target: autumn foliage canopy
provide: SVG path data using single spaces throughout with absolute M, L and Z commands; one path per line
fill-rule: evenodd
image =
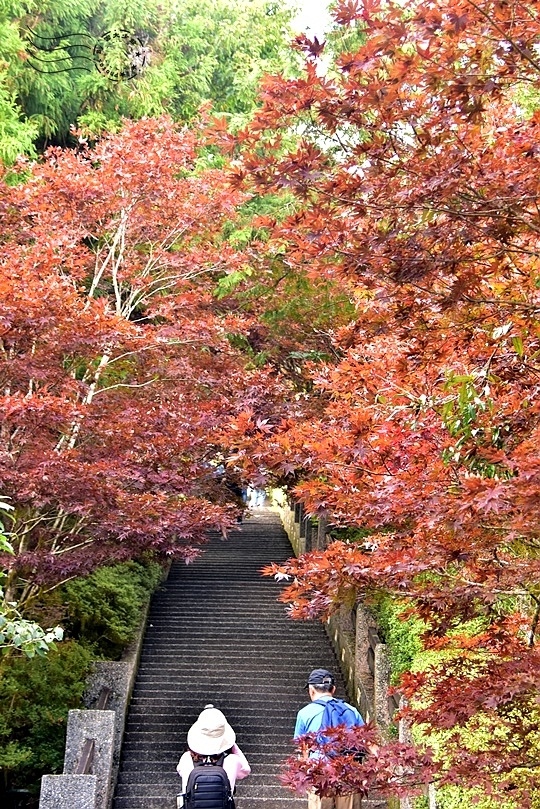
M 17 504 L 12 584 L 24 602 L 40 585 L 83 573 L 109 559 L 129 558 L 147 549 L 191 557 L 209 528 L 227 529 L 237 516 L 213 471 L 224 456 L 247 476 L 278 483 L 335 527 L 358 527 L 363 538 L 337 542 L 266 572 L 291 577 L 283 595 L 296 618 L 324 617 L 346 598 L 365 600 L 384 592 L 425 623 L 423 643 L 434 662 L 402 677 L 398 687 L 409 703 L 403 714 L 417 733 L 418 752 L 393 741 L 360 764 L 335 758 L 329 767 L 293 760 L 288 783 L 299 790 L 310 784 L 330 793 L 345 782 L 358 791 L 408 789 L 431 779 L 495 794 L 513 809 L 532 806 L 540 768 L 539 629 L 540 611 L 540 387 L 539 139 L 540 23 L 536 3 L 454 0 L 434 3 L 340 0 L 332 13 L 354 47 L 329 63 L 322 43 L 302 36 L 295 43 L 306 64 L 298 78 L 267 77 L 261 89 L 260 106 L 250 126 L 233 137 L 222 120 L 211 135 L 234 159 L 232 173 L 202 166 L 196 137 L 165 120 L 134 123 L 90 149 L 51 152 L 22 185 L 0 187 L 2 227 L 0 348 L 1 492 Z M 245 363 L 268 337 L 270 317 L 248 288 L 271 287 L 273 305 L 290 295 L 290 277 L 303 278 L 312 298 L 300 301 L 294 327 L 270 332 L 278 345 L 260 352 L 273 361 Z M 278 217 L 259 216 L 253 225 L 260 237 L 241 249 L 222 235 L 243 200 L 280 199 L 286 200 Z M 314 315 L 317 304 L 328 306 L 327 288 L 346 299 L 350 313 L 324 329 Z M 241 279 L 229 297 L 214 294 L 222 278 Z M 302 358 L 302 372 L 288 377 L 286 358 Z M 369 727 L 362 731 L 366 745 L 376 743 Z
M 1 281 L 1 491 L 16 508 L 12 534 L 16 556 L 5 560 L 10 569 L 11 596 L 23 604 L 45 584 L 52 585 L 107 562 L 136 557 L 146 550 L 191 558 L 210 528 L 224 532 L 237 521 L 238 510 L 222 476 L 215 475 L 220 457 L 219 431 L 247 402 L 270 401 L 272 387 L 264 371 L 246 372 L 227 335 L 244 328 L 244 321 L 221 306 L 213 294 L 218 278 L 242 268 L 246 259 L 221 239 L 221 227 L 233 216 L 242 196 L 223 182 L 223 172 L 198 166 L 196 137 L 166 119 L 126 124 L 122 133 L 103 139 L 95 149 L 51 150 L 23 184 L 0 186 L 2 229 Z
M 539 136 L 540 22 L 535 4 L 462 0 L 403 3 L 352 0 L 336 4 L 335 20 L 363 34 L 363 44 L 325 68 L 319 43 L 302 36 L 297 43 L 306 56 L 305 73 L 295 80 L 267 79 L 255 123 L 243 133 L 236 175 L 238 184 L 255 190 L 293 193 L 298 203 L 293 215 L 273 225 L 273 239 L 287 246 L 288 260 L 301 271 L 339 281 L 356 304 L 356 318 L 333 334 L 338 361 L 312 367 L 319 413 L 291 423 L 279 419 L 259 441 L 247 430 L 245 439 L 313 514 L 328 515 L 335 526 L 355 525 L 369 531 L 368 541 L 338 542 L 267 572 L 293 577 L 284 594 L 295 617 L 325 616 L 347 594 L 389 593 L 425 621 L 424 647 L 438 653 L 438 664 L 403 677 L 399 689 L 409 699 L 408 720 L 445 740 L 440 782 L 475 785 L 527 807 L 532 799 L 530 779 L 538 776 L 540 744 L 538 621 L 540 616 L 539 313 L 540 301 Z

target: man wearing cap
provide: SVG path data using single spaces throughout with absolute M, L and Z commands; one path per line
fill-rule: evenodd
M 332 673 L 325 669 L 315 669 L 310 674 L 305 686 L 308 690 L 311 702 L 306 705 L 298 711 L 294 732 L 294 738 L 297 739 L 307 733 L 312 733 L 320 730 L 325 709 L 324 703 L 334 697 L 335 689 L 335 679 Z M 308 795 L 308 809 L 360 809 L 362 800 L 361 795 L 352 794 L 330 797 L 320 796 L 311 791 Z M 347 707 L 355 714 L 358 725 L 363 725 L 364 721 L 361 715 L 355 707 L 346 702 Z
M 236 743 L 236 734 L 223 713 L 212 705 L 207 705 L 189 730 L 187 736 L 188 750 L 182 754 L 177 766 L 177 771 L 182 779 L 182 789 L 185 790 L 189 775 L 193 769 L 195 762 L 204 759 L 218 758 L 225 754 L 222 766 L 226 773 L 231 787 L 231 792 L 234 792 L 236 781 L 247 777 L 251 771 L 248 761 Z

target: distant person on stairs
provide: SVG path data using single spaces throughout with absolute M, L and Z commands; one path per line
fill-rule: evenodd
M 248 486 L 247 497 L 248 506 L 251 508 L 258 508 L 264 506 L 266 498 L 266 491 L 263 489 L 254 487 L 250 485 Z
M 294 732 L 294 738 L 297 739 L 307 733 L 314 733 L 328 726 L 323 721 L 327 702 L 335 699 L 335 679 L 332 673 L 324 669 L 315 669 L 310 673 L 306 685 L 311 701 L 298 711 Z M 360 809 L 362 801 L 361 795 L 357 794 L 329 797 L 321 796 L 311 791 L 308 795 L 308 809 Z M 339 701 L 339 705 L 346 709 L 346 726 L 360 726 L 365 724 L 361 715 L 355 707 L 343 701 Z M 317 755 L 317 753 L 311 753 L 308 755 Z
M 251 768 L 246 758 L 236 742 L 236 734 L 223 713 L 212 705 L 207 705 L 189 730 L 187 736 L 188 749 L 181 757 L 176 768 L 182 780 L 182 792 L 185 793 L 190 774 L 198 764 L 221 764 L 229 780 L 231 793 L 234 793 L 236 781 L 247 777 L 251 772 Z M 184 806 L 181 795 L 177 801 L 179 807 Z

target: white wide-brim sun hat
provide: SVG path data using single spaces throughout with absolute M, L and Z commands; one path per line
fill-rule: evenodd
M 234 731 L 227 721 L 223 713 L 212 706 L 207 706 L 200 714 L 198 718 L 188 731 L 187 738 L 188 747 L 194 752 L 203 755 L 217 755 L 229 749 L 235 744 L 236 736 Z

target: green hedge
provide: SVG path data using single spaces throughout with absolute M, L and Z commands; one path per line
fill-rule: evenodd
M 3 663 L 0 675 L 0 766 L 5 778 L 13 785 L 20 787 L 33 786 L 42 773 L 62 771 L 67 714 L 69 709 L 80 707 L 85 681 L 92 664 L 92 653 L 75 641 L 64 641 L 51 650 L 47 656 L 30 659 L 23 656 L 12 656 Z
M 410 669 L 415 659 L 422 651 L 421 635 L 425 630 L 425 625 L 419 618 L 405 618 L 403 614 L 407 606 L 404 602 L 394 599 L 387 595 L 377 594 L 368 599 L 367 605 L 374 616 L 380 631 L 389 650 L 392 673 L 391 678 L 392 684 L 397 684 L 402 673 Z
M 141 621 L 142 613 L 150 594 L 158 585 L 163 573 L 161 566 L 155 562 L 143 563 L 132 561 L 109 567 L 104 567 L 86 577 L 71 581 L 62 588 L 61 596 L 68 614 L 64 623 L 68 633 L 93 650 L 96 656 L 116 660 L 134 637 Z
M 405 618 L 403 613 L 407 606 L 406 602 L 391 597 L 385 594 L 377 594 L 367 598 L 367 605 L 376 619 L 381 634 L 388 647 L 392 668 L 392 683 L 397 684 L 402 673 L 408 670 L 423 670 L 432 665 L 440 665 L 445 655 L 451 655 L 452 652 L 423 651 L 421 637 L 426 625 L 417 618 Z M 436 790 L 437 809 L 469 809 L 474 806 L 478 809 L 521 809 L 513 801 L 505 796 L 489 797 L 477 790 L 466 789 L 458 786 L 447 786 Z M 444 744 L 444 731 L 427 738 L 419 734 L 422 742 L 431 746 L 435 749 Z M 531 784 L 532 809 L 540 809 L 540 791 L 537 786 Z M 460 631 L 474 633 L 480 631 L 479 619 L 461 626 Z M 414 802 L 414 809 L 428 809 L 428 798 L 417 798 Z
M 519 809 L 519 806 L 514 802 L 505 799 L 499 796 L 490 798 L 481 795 L 478 791 L 465 789 L 455 786 L 448 786 L 436 790 L 436 803 L 437 809 Z M 414 809 L 429 809 L 428 798 L 417 798 L 414 803 Z M 533 809 L 538 809 L 539 804 L 533 800 Z
M 71 708 L 80 708 L 86 680 L 94 660 L 98 658 L 117 659 L 135 635 L 140 625 L 143 610 L 162 577 L 162 567 L 154 562 L 127 562 L 98 570 L 86 577 L 72 581 L 57 590 L 35 608 L 35 617 L 39 618 L 62 615 L 67 639 L 59 644 L 44 657 L 30 659 L 14 653 L 0 657 L 0 768 L 3 784 L 11 788 L 29 788 L 37 795 L 41 774 L 62 772 L 67 714 Z M 0 798 L 3 787 L 0 781 Z

